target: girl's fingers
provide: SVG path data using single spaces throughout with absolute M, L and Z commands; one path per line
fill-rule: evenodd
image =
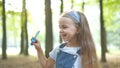
M 41 48 L 41 46 L 39 40 L 36 40 L 36 42 L 31 43 L 35 46 L 36 50 L 40 50 Z

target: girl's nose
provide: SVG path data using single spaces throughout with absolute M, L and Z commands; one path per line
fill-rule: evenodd
M 62 33 L 63 31 L 63 29 L 59 29 L 59 32 Z

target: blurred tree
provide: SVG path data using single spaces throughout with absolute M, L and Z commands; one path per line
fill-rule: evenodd
M 3 28 L 3 34 L 2 38 L 3 36 L 2 41 L 2 59 L 7 59 L 7 56 L 6 51 L 7 47 L 6 42 L 7 40 L 6 33 L 7 35 L 6 30 L 6 21 L 5 8 L 5 0 L 3 0 L 2 3 L 3 8 L 2 9 L 2 16 Z
M 0 26 L 1 28 L 0 28 L 0 40 L 2 40 L 2 8 L 3 6 L 2 6 L 2 1 L 0 1 Z M 2 44 L 0 44 L 0 47 L 2 48 Z M 2 41 L 0 41 L 0 43 L 2 43 Z
M 118 48 L 119 47 L 120 49 L 120 41 L 119 43 L 120 39 L 120 8 L 119 10 L 120 6 L 119 3 L 120 5 L 120 0 L 109 0 L 107 1 L 103 1 L 104 5 L 103 3 L 104 7 L 104 16 L 105 20 L 103 21 L 105 21 L 105 25 L 107 32 L 107 45 L 110 46 L 111 45 Z
M 106 62 L 106 32 L 104 23 L 103 12 L 103 1 L 101 0 L 99 0 L 100 4 L 100 25 L 101 29 L 100 27 L 101 31 L 101 60 L 102 62 Z
M 74 0 L 71 0 L 71 9 L 73 9 L 74 5 Z
M 51 4 L 51 0 L 45 0 L 45 20 L 46 30 L 46 34 L 45 47 L 46 51 L 45 52 L 47 58 L 49 56 L 49 52 L 52 50 L 53 46 L 53 37 L 52 24 L 52 17 Z
M 85 1 L 83 0 L 82 5 L 82 10 L 84 13 Z
M 8 45 L 6 46 L 10 47 L 10 46 L 14 47 L 18 47 L 19 46 L 20 32 L 20 26 L 19 28 L 20 24 L 20 16 L 21 12 L 17 12 L 14 10 L 7 10 L 6 13 L 6 17 L 7 15 L 6 21 L 10 23 L 7 23 L 7 34 L 8 34 L 7 38 L 8 42 L 7 40 Z M 10 5 L 8 6 L 12 7 L 15 5 Z M 11 28 L 11 26 L 12 26 L 12 27 Z
M 64 9 L 64 1 L 63 0 L 59 0 L 61 1 L 60 10 L 60 14 L 62 14 Z M 60 43 L 62 43 L 62 38 L 60 36 Z
M 28 52 L 28 37 L 27 24 L 27 15 L 26 4 L 26 0 L 23 0 L 23 4 L 21 16 L 21 49 L 20 54 L 29 55 Z
M 64 1 L 63 0 L 59 0 L 61 1 L 60 12 L 61 13 L 63 13 L 64 5 Z
M 11 1 L 7 1 L 5 2 L 6 8 L 6 21 L 7 25 L 6 23 L 7 29 L 6 27 L 7 33 L 7 43 L 6 41 L 7 45 L 7 48 L 15 47 L 19 46 L 20 36 L 20 26 L 19 28 L 20 24 L 20 16 L 21 12 L 22 11 L 18 10 L 18 8 L 19 10 L 18 5 L 14 4 L 12 0 L 12 3 Z M 8 23 L 7 24 L 7 22 L 8 22 Z M 12 27 L 11 28 L 11 26 L 12 26 Z
M 0 13 L 1 11 L 0 16 L 2 16 L 2 1 L 0 1 Z

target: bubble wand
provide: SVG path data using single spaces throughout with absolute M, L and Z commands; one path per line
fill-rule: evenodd
M 34 44 L 36 42 L 36 38 L 40 32 L 41 31 L 37 31 L 35 35 L 31 40 L 31 46 L 33 42 Z

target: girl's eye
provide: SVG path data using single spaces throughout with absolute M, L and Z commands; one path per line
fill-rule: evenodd
M 66 28 L 68 27 L 65 25 L 61 27 Z
M 68 27 L 66 26 L 59 26 L 60 29 L 64 29 Z
M 64 29 L 68 27 L 64 26 L 61 28 L 65 28 Z

